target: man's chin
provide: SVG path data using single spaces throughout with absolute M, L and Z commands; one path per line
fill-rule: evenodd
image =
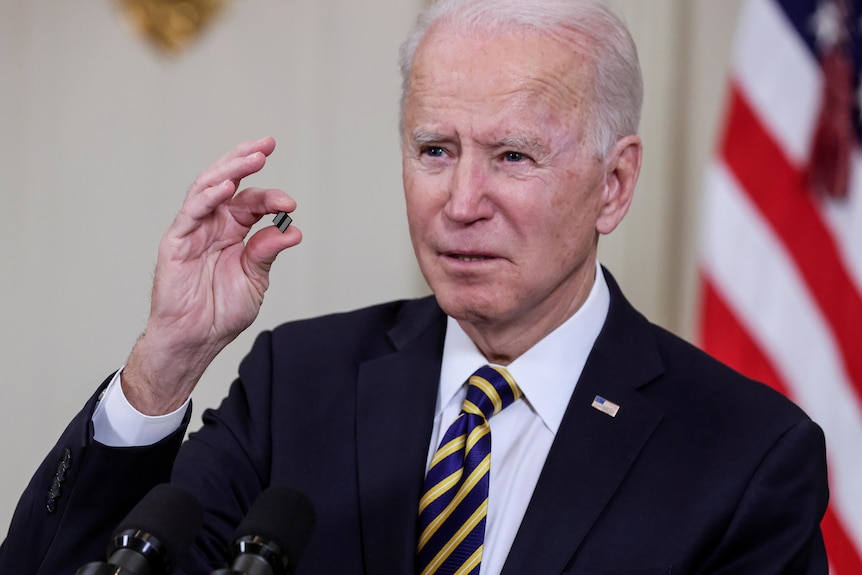
M 465 322 L 476 325 L 485 324 L 492 322 L 500 315 L 499 306 L 498 302 L 493 302 L 488 298 L 474 299 L 455 296 L 448 297 L 437 295 L 437 300 L 439 305 L 448 316 L 452 317 L 460 322 Z

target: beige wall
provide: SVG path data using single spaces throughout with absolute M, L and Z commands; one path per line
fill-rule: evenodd
M 271 133 L 280 144 L 265 173 L 251 182 L 282 187 L 300 201 L 295 220 L 306 236 L 301 246 L 278 258 L 271 290 L 257 323 L 215 361 L 196 394 L 196 414 L 222 397 L 255 333 L 281 321 L 427 292 L 413 262 L 403 216 L 397 134 L 397 48 L 422 0 L 385 0 L 233 0 L 217 23 L 187 52 L 177 58 L 162 57 L 131 33 L 113 1 L 0 0 L 0 263 L 3 267 L 0 289 L 0 454 L 0 537 L 5 531 L 18 495 L 64 426 L 102 379 L 121 364 L 144 324 L 157 242 L 181 202 L 187 183 L 214 158 L 238 141 Z M 724 73 L 738 1 L 690 0 L 614 0 L 639 42 L 647 93 L 642 131 L 647 155 L 635 204 L 623 227 L 602 243 L 601 254 L 634 302 L 653 319 L 687 336 L 691 333 L 698 194 L 703 163 L 712 149 L 716 122 L 725 91 Z

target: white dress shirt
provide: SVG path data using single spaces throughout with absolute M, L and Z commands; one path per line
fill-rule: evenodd
M 489 490 L 489 505 L 480 575 L 496 575 L 501 572 L 572 394 L 594 343 L 605 321 L 609 306 L 609 290 L 598 263 L 596 280 L 587 299 L 578 311 L 559 327 L 506 367 L 524 393 L 522 398 L 491 419 L 492 455 Z M 95 440 L 106 445 L 118 447 L 150 445 L 164 438 L 179 427 L 187 405 L 170 414 L 161 416 L 144 416 L 128 403 L 119 384 L 121 370 L 105 390 L 93 416 Z M 475 370 L 488 362 L 456 321 L 448 317 L 432 437 L 428 452 L 429 463 L 445 431 L 458 415 L 466 393 L 466 381 Z

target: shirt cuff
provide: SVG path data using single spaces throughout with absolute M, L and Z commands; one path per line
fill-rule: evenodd
M 157 416 L 149 416 L 141 413 L 130 404 L 124 395 L 121 384 L 121 367 L 103 392 L 92 417 L 94 429 L 94 439 L 101 444 L 111 447 L 140 447 L 155 444 L 177 430 L 182 424 L 183 418 L 190 402 L 190 398 L 177 410 L 169 414 Z

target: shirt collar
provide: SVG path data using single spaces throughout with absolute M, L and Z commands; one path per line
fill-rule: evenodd
M 596 278 L 585 302 L 570 318 L 506 367 L 520 387 L 530 405 L 551 432 L 556 434 L 568 404 L 569 399 L 582 372 L 588 356 L 604 324 L 609 307 L 610 297 L 608 286 L 598 263 Z M 438 414 L 461 390 L 464 383 L 477 368 L 488 363 L 479 350 L 455 319 L 448 317 L 443 354 L 437 408 Z

